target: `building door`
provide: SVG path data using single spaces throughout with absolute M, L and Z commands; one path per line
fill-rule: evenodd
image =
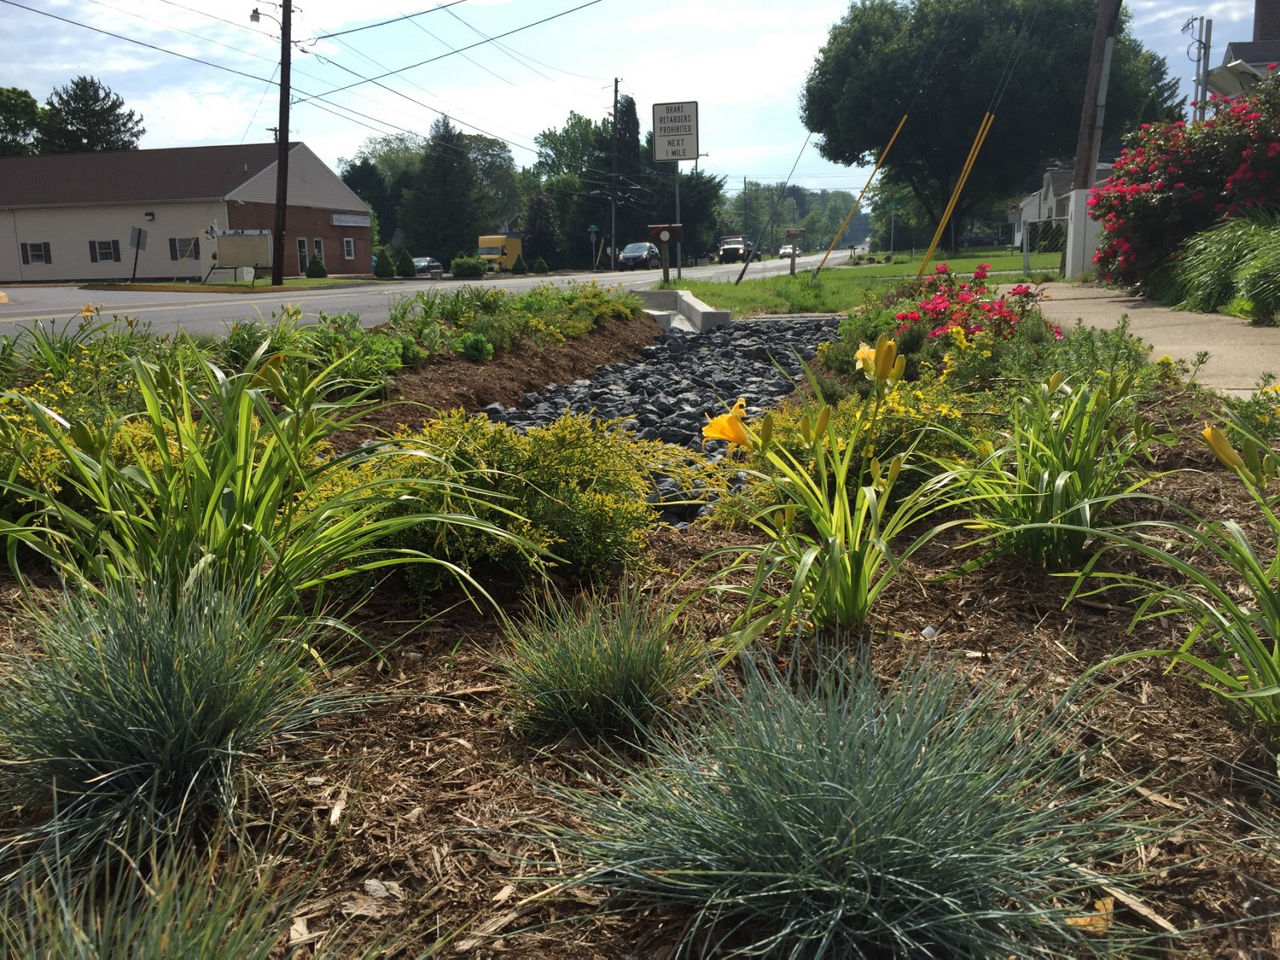
M 297 237 L 298 264 L 298 273 L 305 275 L 308 258 L 307 247 L 307 239 L 304 237 Z

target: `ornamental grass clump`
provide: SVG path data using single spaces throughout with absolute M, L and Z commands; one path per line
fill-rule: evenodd
M 999 668 L 972 682 L 954 665 L 908 662 L 886 688 L 863 666 L 835 666 L 808 683 L 780 674 L 766 664 L 747 664 L 736 690 L 721 689 L 668 738 L 653 742 L 642 765 L 602 760 L 597 773 L 605 788 L 559 791 L 580 828 L 553 828 L 556 863 L 567 853 L 584 866 L 567 882 L 610 894 L 606 909 L 641 912 L 657 907 L 683 907 L 678 957 L 901 958 L 1132 956 L 1142 936 L 1094 907 L 1101 883 L 1123 888 L 1129 884 L 1117 865 L 1143 834 L 1167 827 L 1124 819 L 1132 794 L 1105 775 L 1082 740 L 1080 689 L 1034 693 L 1028 679 Z
M 52 491 L 0 477 L 0 489 L 27 509 L 15 522 L 4 522 L 10 566 L 18 570 L 18 549 L 24 545 L 42 554 L 67 580 L 143 582 L 162 569 L 217 568 L 224 582 L 253 585 L 253 598 L 283 619 L 307 607 L 333 615 L 332 591 L 355 578 L 407 563 L 435 564 L 466 583 L 465 575 L 430 553 L 386 546 L 387 541 L 410 527 L 461 527 L 512 542 L 518 538 L 474 517 L 473 500 L 451 473 L 404 482 L 393 469 L 356 484 L 344 482 L 355 468 L 378 461 L 414 462 L 434 456 L 428 449 L 401 451 L 390 445 L 333 455 L 328 441 L 368 409 L 368 404 L 327 368 L 314 373 L 288 367 L 280 355 L 265 356 L 260 347 L 244 373 L 228 375 L 209 362 L 194 371 L 136 360 L 133 365 L 145 410 L 107 423 L 68 421 L 29 397 L 16 397 L 35 424 L 42 442 L 58 454 L 58 488 Z M 454 508 L 444 515 L 424 507 L 420 498 L 443 487 L 452 492 Z
M 657 717 L 666 711 L 679 690 L 704 661 L 701 647 L 679 627 L 671 613 L 633 589 L 624 589 L 615 598 L 590 593 L 571 600 L 554 593 L 539 602 L 527 616 L 506 626 L 509 651 L 501 666 L 509 680 L 518 726 L 533 739 L 551 740 L 575 731 L 584 737 L 615 736 L 634 741 L 643 738 Z
M 320 629 L 298 623 L 289 635 L 281 634 L 250 586 L 224 580 L 213 567 L 187 571 L 161 568 L 137 582 L 108 581 L 100 590 L 68 589 L 57 605 L 36 611 L 32 652 L 6 656 L 0 684 L 0 783 L 6 796 L 48 816 L 36 826 L 10 833 L 3 853 L 68 859 L 75 864 L 102 859 L 114 849 L 133 855 L 135 842 L 145 847 L 198 831 L 232 808 L 240 792 L 239 774 L 251 754 L 285 736 L 296 735 L 322 718 L 359 706 L 319 675 L 311 655 Z
M 1006 442 L 979 462 L 969 475 L 970 489 L 977 495 L 975 527 L 991 531 L 998 550 L 1011 553 L 1047 571 L 1076 567 L 1087 559 L 1110 511 L 1119 501 L 1136 493 L 1155 477 L 1135 470 L 1133 464 L 1157 442 L 1171 442 L 1171 437 L 1157 436 L 1151 423 L 1136 412 L 1133 376 L 1106 377 L 1094 386 L 1071 386 L 1060 372 L 1019 400 L 1013 407 Z

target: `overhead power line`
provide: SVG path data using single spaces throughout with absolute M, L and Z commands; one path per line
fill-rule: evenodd
M 384 79 L 438 61 L 454 54 L 470 50 L 560 18 L 603 1 L 601 0 L 589 0 L 574 7 L 494 36 L 440 55 L 391 71 L 332 89 L 321 94 L 313 94 L 308 97 L 300 98 L 300 103 L 309 99 L 324 98 L 348 90 L 366 83 Z M 13 0 L 3 0 L 3 2 L 13 2 Z
M 314 39 L 328 39 L 392 24 L 434 12 L 446 10 L 451 7 L 462 3 L 466 0 L 452 0 L 451 2 L 440 4 L 433 8 L 404 15 L 375 23 L 326 34 L 317 35 Z

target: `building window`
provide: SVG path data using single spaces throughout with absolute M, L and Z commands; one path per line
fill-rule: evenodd
M 171 260 L 200 260 L 199 237 L 186 237 L 174 238 L 170 237 L 169 242 L 170 256 Z
M 299 272 L 305 274 L 308 259 L 307 252 L 307 241 L 305 237 L 297 237 L 297 250 L 298 254 Z
M 99 240 L 97 241 L 89 241 L 89 253 L 91 262 L 117 262 L 121 261 L 119 240 Z
M 356 253 L 354 238 L 342 237 L 343 255 L 344 259 L 351 260 L 355 259 Z
M 21 257 L 23 264 L 52 264 L 51 248 L 49 242 L 36 242 L 34 243 L 20 243 Z
M 313 250 L 314 256 L 322 262 L 324 262 L 323 241 L 321 238 L 313 238 Z

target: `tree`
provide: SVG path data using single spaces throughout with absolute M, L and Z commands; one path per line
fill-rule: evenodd
M 390 232 L 394 232 L 395 222 L 395 205 L 390 202 L 386 182 L 377 166 L 367 159 L 354 163 L 345 160 L 340 176 L 343 182 L 370 207 L 373 220 L 378 224 L 379 230 L 372 234 L 372 240 L 375 245 L 379 242 L 381 232 L 390 222 Z
M 517 214 L 521 206 L 515 166 L 509 147 L 503 141 L 481 135 L 463 134 L 462 139 L 475 172 L 476 212 L 484 232 L 499 230 Z
M 65 87 L 55 88 L 40 114 L 36 146 L 39 153 L 70 153 L 112 151 L 137 149 L 140 138 L 146 132 L 141 117 L 131 110 L 124 109 L 124 100 L 96 79 L 88 76 L 79 76 Z
M 39 120 L 39 105 L 28 90 L 14 87 L 0 88 L 0 156 L 20 156 L 32 153 Z
M 810 71 L 802 97 L 802 121 L 823 138 L 819 150 L 828 160 L 869 166 L 886 146 L 904 112 L 910 115 L 888 158 L 882 176 L 909 188 L 935 225 L 939 221 L 987 110 L 997 117 L 951 221 L 960 224 L 976 205 L 1000 196 L 1050 159 L 1073 154 L 1097 9 L 1096 0 L 860 0 L 834 28 Z M 1103 136 L 1133 127 L 1151 90 L 1141 88 L 1132 61 L 1143 50 L 1123 26 L 1114 54 Z M 886 87 L 886 78 L 895 78 L 895 86 Z
M 485 225 L 476 201 L 477 172 L 464 135 L 444 116 L 433 123 L 417 171 L 404 191 L 399 210 L 399 218 L 405 245 L 424 255 L 432 255 L 447 263 L 458 251 L 474 251 Z
M 342 179 L 363 199 L 373 207 L 377 217 L 381 237 L 388 242 L 400 242 L 397 234 L 399 227 L 398 213 L 405 189 L 415 178 L 428 140 L 424 137 L 409 132 L 366 138 L 352 159 L 339 158 Z M 379 175 L 380 186 L 369 172 L 370 167 Z
M 530 260 L 541 258 L 551 263 L 561 263 L 564 240 L 555 208 L 549 196 L 540 189 L 533 192 L 529 197 L 524 224 L 523 250 L 528 253 Z

